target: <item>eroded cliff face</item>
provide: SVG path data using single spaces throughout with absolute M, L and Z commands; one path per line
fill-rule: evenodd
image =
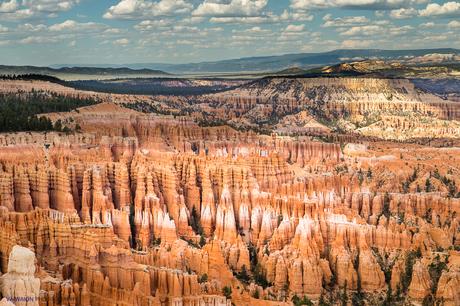
M 447 179 L 458 182 L 458 169 L 449 166 L 460 158 L 450 153 L 413 145 L 413 150 L 401 152 L 387 144 L 351 144 L 342 148 L 337 144 L 316 142 L 309 139 L 259 135 L 239 132 L 227 127 L 202 128 L 187 120 L 121 113 L 104 105 L 102 110 L 88 114 L 82 113 L 78 120 L 84 132 L 75 135 L 26 133 L 3 135 L 0 139 L 0 268 L 4 278 L 12 279 L 8 264 L 19 244 L 35 252 L 37 270 L 27 272 L 31 282 L 40 279 L 39 305 L 109 305 L 118 301 L 124 305 L 244 305 L 288 304 L 294 296 L 336 302 L 337 291 L 350 298 L 371 302 L 378 298 L 419 303 L 428 298 L 442 300 L 448 305 L 458 305 L 460 301 L 456 290 L 459 280 L 460 245 L 459 224 L 460 201 L 443 182 Z M 417 156 L 439 155 L 439 164 L 421 163 Z M 431 185 L 426 192 L 416 189 L 424 187 L 428 177 Z
M 1 276 L 0 280 L 1 292 L 4 297 L 7 301 L 16 305 L 25 306 L 38 306 L 39 302 L 40 280 L 35 277 L 35 255 L 30 249 L 15 245 L 12 249 L 9 257 L 7 273 Z
M 236 126 L 258 128 L 262 127 L 285 134 L 305 133 L 310 134 L 324 134 L 331 127 L 368 136 L 376 136 L 380 138 L 404 140 L 414 138 L 435 137 L 457 138 L 459 134 L 460 104 L 455 101 L 444 100 L 439 97 L 416 88 L 411 81 L 402 79 L 363 78 L 269 78 L 255 81 L 232 90 L 190 99 L 196 111 L 207 114 L 206 118 L 226 120 Z M 434 123 L 426 118 L 437 118 Z

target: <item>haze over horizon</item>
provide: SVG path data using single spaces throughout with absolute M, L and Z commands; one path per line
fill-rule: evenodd
M 341 0 L 292 0 L 288 1 L 260 0 L 161 0 L 157 1 L 139 0 L 102 0 L 97 2 L 86 0 L 35 0 L 0 0 L 0 64 L 11 65 L 35 65 L 39 66 L 65 64 L 82 65 L 144 63 L 188 63 L 248 57 L 361 48 L 382 49 L 460 48 L 460 1 L 409 0 L 375 0 L 363 1 Z

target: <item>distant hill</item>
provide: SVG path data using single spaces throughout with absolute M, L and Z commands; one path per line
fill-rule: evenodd
M 12 66 L 0 65 L 0 75 L 22 75 L 26 74 L 54 76 L 63 79 L 88 79 L 128 77 L 137 77 L 160 76 L 167 76 L 171 74 L 162 71 L 145 68 L 141 69 L 136 69 L 124 67 L 114 68 L 84 67 L 69 67 L 55 68 L 32 66 Z
M 302 75 L 308 73 L 308 70 L 303 69 L 298 67 L 293 67 L 285 69 L 284 69 L 280 71 L 273 73 L 273 75 L 278 75 L 282 76 L 286 75 L 289 76 Z
M 381 59 L 385 60 L 394 59 L 406 59 L 420 57 L 432 54 L 455 54 L 460 55 L 460 50 L 451 48 L 440 48 L 436 49 L 398 50 L 362 49 L 356 49 L 350 50 L 344 49 L 318 53 L 310 53 L 290 54 L 275 56 L 253 57 L 218 61 L 183 64 L 140 63 L 122 65 L 131 68 L 142 68 L 157 69 L 173 73 L 220 73 L 227 72 L 231 73 L 240 72 L 256 72 L 279 71 L 293 67 L 297 67 L 300 69 L 307 69 L 320 66 L 333 65 L 344 62 L 355 61 L 366 59 Z

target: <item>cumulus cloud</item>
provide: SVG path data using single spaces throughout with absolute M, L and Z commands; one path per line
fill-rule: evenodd
M 38 12 L 56 13 L 57 12 L 67 11 L 80 2 L 80 0 L 27 0 L 23 0 L 23 5 L 29 8 L 30 10 Z
M 277 41 L 282 42 L 299 43 L 304 40 L 308 35 L 308 38 L 311 34 L 306 29 L 305 25 L 303 24 L 296 25 L 294 24 L 289 24 L 282 30 L 280 34 L 277 38 Z
M 345 40 L 341 43 L 341 47 L 346 49 L 365 48 L 371 46 L 372 42 L 373 41 L 361 40 Z
M 210 0 L 206 0 L 198 6 L 192 13 L 193 16 L 205 16 L 236 17 L 257 16 L 261 14 L 263 9 L 267 6 L 268 0 L 232 0 L 227 3 L 223 3 L 222 1 Z
M 303 24 L 299 25 L 295 25 L 291 24 L 287 26 L 285 30 L 287 32 L 300 32 L 304 31 L 305 27 L 305 25 Z
M 60 12 L 68 11 L 80 2 L 80 0 L 10 0 L 0 2 L 0 17 L 5 20 L 9 20 L 13 21 L 37 17 L 55 17 Z
M 10 40 L 14 41 L 17 44 L 50 44 L 70 39 L 72 41 L 78 38 L 89 38 L 88 34 L 92 35 L 99 35 L 101 38 L 103 35 L 119 33 L 118 29 L 110 28 L 106 25 L 94 22 L 78 22 L 74 20 L 66 20 L 66 21 L 48 26 L 44 24 L 39 24 L 25 23 L 18 26 L 10 31 Z M 71 46 L 69 43 L 67 46 Z
M 59 41 L 57 37 L 36 36 L 35 36 L 30 36 L 19 40 L 20 45 L 21 44 L 42 44 L 55 43 Z
M 342 27 L 355 25 L 364 24 L 369 22 L 369 19 L 364 16 L 354 16 L 339 18 L 333 18 L 331 14 L 326 14 L 322 19 L 326 22 L 321 26 L 324 27 Z
M 11 13 L 17 10 L 19 6 L 16 0 L 9 0 L 11 1 L 0 2 L 0 13 Z
M 425 22 L 427 23 L 422 23 L 418 26 L 421 28 L 432 28 L 436 26 L 437 25 L 433 22 Z
M 408 25 L 402 26 L 396 26 L 389 23 L 385 21 L 381 22 L 377 22 L 373 24 L 366 25 L 360 26 L 353 26 L 348 29 L 344 29 L 339 35 L 346 36 L 370 36 L 391 37 L 405 34 L 414 29 L 413 27 Z
M 408 7 L 412 5 L 426 2 L 426 0 L 291 0 L 291 7 L 295 9 L 327 8 L 331 8 L 335 7 L 344 8 L 369 9 L 374 10 L 382 9 L 381 10 L 393 9 L 397 9 L 403 7 Z
M 314 18 L 314 16 L 308 13 L 308 11 L 301 10 L 297 10 L 292 12 L 287 12 L 289 11 L 285 10 L 284 11 L 280 16 L 280 18 L 283 20 L 296 21 L 312 21 Z
M 140 19 L 149 17 L 164 16 L 170 16 L 188 13 L 193 9 L 193 5 L 183 0 L 161 0 L 156 2 L 143 0 L 122 0 L 117 4 L 110 7 L 103 17 L 107 19 Z
M 31 18 L 37 15 L 37 12 L 33 12 L 32 10 L 28 9 L 20 9 L 10 12 L 0 13 L 1 17 L 5 20 L 14 21 L 26 19 Z
M 265 24 L 278 22 L 279 20 L 277 16 L 275 18 L 268 16 L 256 16 L 254 17 L 213 17 L 208 20 L 212 23 L 233 24 Z
M 404 19 L 413 17 L 417 15 L 417 10 L 414 8 L 399 8 L 401 9 L 392 10 L 390 13 L 390 17 L 396 19 Z
M 43 24 L 36 24 L 26 23 L 18 26 L 18 30 L 22 32 L 36 32 L 45 31 L 47 28 L 47 26 Z
M 351 27 L 347 30 L 340 33 L 340 35 L 347 36 L 351 36 L 362 35 L 366 36 L 375 35 L 381 32 L 382 30 L 381 26 L 375 25 L 365 25 L 363 26 L 355 26 Z
M 314 16 L 307 13 L 303 11 L 296 11 L 292 12 L 285 10 L 279 15 L 273 14 L 272 12 L 268 12 L 259 16 L 232 17 L 213 17 L 208 20 L 213 23 L 234 24 L 266 24 L 286 22 L 292 22 L 309 21 L 313 20 Z
M 450 21 L 448 24 L 448 27 L 451 28 L 456 29 L 460 28 L 460 21 L 456 20 L 452 20 L 454 21 Z
M 49 28 L 50 31 L 61 32 L 72 32 L 83 31 L 87 32 L 89 31 L 100 30 L 107 27 L 105 25 L 93 22 L 81 23 L 77 22 L 73 20 L 66 20 L 64 22 L 52 25 Z
M 105 30 L 104 29 L 103 34 L 118 34 L 122 33 L 122 30 L 118 28 L 109 28 Z
M 460 2 L 456 2 L 452 1 L 451 2 L 447 2 L 441 5 L 436 3 L 431 3 L 426 6 L 426 8 L 419 11 L 420 16 L 426 17 L 437 16 L 460 16 Z
M 255 27 L 245 29 L 243 30 L 237 30 L 233 29 L 232 32 L 233 33 L 240 33 L 257 34 L 264 34 L 271 33 L 271 30 L 265 29 L 262 28 L 258 26 L 253 26 Z
M 125 46 L 129 44 L 131 42 L 126 38 L 120 38 L 122 39 L 118 39 L 114 41 L 113 42 L 114 45 L 118 45 Z
M 164 19 L 158 19 L 156 20 L 145 20 L 134 26 L 135 29 L 141 31 L 148 31 L 170 27 L 173 23 L 173 21 L 172 20 Z

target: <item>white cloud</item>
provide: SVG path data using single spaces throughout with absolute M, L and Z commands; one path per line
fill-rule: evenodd
M 426 0 L 291 0 L 291 7 L 295 9 L 325 8 L 338 7 L 346 8 L 367 9 L 375 10 L 382 9 L 395 9 L 403 7 L 409 7 L 410 5 L 422 3 L 426 2 Z
M 134 26 L 135 29 L 141 31 L 147 31 L 164 28 L 170 27 L 173 23 L 173 21 L 172 20 L 162 19 L 159 19 L 155 20 L 145 20 Z
M 258 26 L 253 26 L 255 27 L 245 29 L 243 30 L 237 30 L 233 29 L 232 32 L 233 33 L 240 33 L 257 34 L 264 34 L 271 33 L 271 30 L 266 29 L 262 29 L 262 28 Z
M 419 11 L 420 16 L 426 17 L 435 16 L 460 16 L 460 2 L 456 2 L 452 1 L 451 2 L 447 2 L 441 5 L 436 3 L 432 3 L 428 4 L 426 8 L 422 10 Z
M 45 44 L 54 43 L 58 42 L 58 39 L 55 37 L 36 36 L 35 36 L 30 36 L 23 39 L 19 40 L 19 43 L 22 44 Z
M 72 20 L 67 20 L 62 23 L 58 24 L 51 25 L 49 28 L 51 31 L 56 31 L 71 30 L 75 29 L 77 26 L 77 22 L 76 22 Z
M 372 41 L 362 40 L 345 40 L 341 43 L 341 47 L 346 49 L 365 48 L 369 47 L 372 43 Z
M 103 17 L 107 19 L 140 19 L 149 17 L 164 16 L 170 16 L 188 13 L 193 9 L 193 5 L 183 0 L 161 0 L 156 2 L 143 0 L 122 0 L 117 4 L 110 7 Z
M 103 34 L 118 34 L 122 33 L 122 30 L 118 28 L 109 28 L 105 30 L 104 29 Z
M 212 23 L 233 24 L 261 24 L 276 23 L 280 21 L 280 20 L 279 16 L 256 16 L 252 17 L 213 17 L 208 20 Z
M 407 25 L 398 27 L 393 26 L 389 27 L 386 34 L 391 36 L 395 36 L 407 34 L 410 31 L 414 29 L 413 27 L 409 25 Z
M 353 26 L 347 29 L 345 28 L 339 28 L 340 35 L 345 36 L 353 36 L 355 37 L 364 36 L 394 37 L 405 34 L 414 29 L 413 27 L 408 25 L 402 26 L 396 26 L 392 24 L 387 21 L 379 21 L 372 24 L 359 26 Z
M 16 20 L 27 19 L 35 17 L 56 17 L 59 12 L 69 11 L 71 9 L 81 1 L 79 0 L 11 0 L 7 1 L 0 2 L 0 10 L 1 18 L 5 20 L 10 20 L 14 21 Z
M 399 8 L 401 9 L 392 10 L 390 13 L 390 17 L 396 19 L 405 19 L 413 17 L 417 15 L 417 10 L 414 8 Z
M 309 40 L 307 45 L 304 45 L 301 49 L 301 51 L 308 52 L 312 52 L 310 51 L 315 50 L 315 47 L 320 46 L 325 46 L 329 49 L 332 48 L 336 48 L 340 47 L 340 45 L 337 41 L 333 40 L 326 40 L 319 38 L 314 38 L 313 40 Z
M 92 22 L 82 23 L 77 22 L 73 20 L 67 20 L 63 22 L 58 24 L 51 25 L 49 28 L 50 31 L 61 32 L 79 32 L 83 31 L 88 32 L 90 31 L 101 30 L 107 27 L 106 25 L 101 24 Z
M 14 21 L 18 20 L 27 19 L 33 17 L 36 13 L 29 9 L 21 9 L 11 12 L 2 13 L 1 15 L 2 19 L 7 20 Z
M 277 41 L 282 42 L 299 43 L 308 36 L 311 34 L 305 29 L 305 25 L 303 24 L 299 25 L 289 24 L 280 34 L 277 38 Z
M 126 38 L 120 38 L 122 39 L 118 39 L 114 41 L 113 42 L 114 45 L 118 45 L 125 46 L 129 44 L 131 42 Z
M 290 12 L 285 10 L 279 15 L 273 14 L 272 12 L 268 12 L 258 16 L 234 17 L 213 17 L 208 20 L 213 23 L 234 24 L 265 24 L 286 22 L 293 21 L 291 22 L 309 21 L 313 20 L 314 17 L 306 12 L 302 11 Z
M 0 13 L 11 13 L 17 10 L 19 6 L 16 0 L 12 0 L 8 1 L 2 2 L 0 4 Z
M 283 20 L 298 21 L 312 21 L 314 18 L 315 17 L 307 12 L 309 11 L 301 10 L 297 10 L 293 12 L 288 12 L 287 10 L 283 10 L 285 11 L 280 15 L 280 18 Z
M 196 42 L 192 40 L 188 40 L 185 39 L 181 40 L 177 40 L 175 43 L 178 45 L 194 45 Z
M 45 31 L 47 28 L 47 26 L 43 24 L 36 24 L 26 23 L 18 26 L 18 30 L 22 32 L 36 32 Z
M 299 25 L 295 25 L 291 24 L 287 26 L 285 30 L 287 32 L 301 32 L 305 29 L 305 25 L 303 24 Z
M 33 11 L 39 12 L 54 13 L 58 12 L 67 11 L 80 2 L 80 0 L 27 0 L 23 0 L 23 5 L 27 7 Z
M 204 17 L 189 16 L 191 17 L 186 17 L 181 19 L 179 22 L 181 24 L 186 24 L 190 25 L 193 24 L 197 24 L 206 21 L 206 18 Z
M 460 28 L 460 21 L 456 20 L 452 20 L 454 21 L 450 21 L 448 24 L 448 27 L 451 28 Z
M 432 28 L 436 26 L 437 25 L 433 22 L 425 22 L 427 23 L 423 23 L 418 26 L 421 28 Z
M 232 35 L 232 39 L 234 42 L 241 43 L 246 43 L 254 41 L 262 41 L 266 39 L 266 38 L 262 36 L 246 35 Z
M 322 19 L 326 22 L 321 26 L 324 27 L 342 27 L 355 25 L 364 24 L 369 22 L 369 19 L 364 16 L 354 16 L 339 18 L 332 18 L 331 14 L 326 14 Z
M 206 0 L 198 6 L 192 13 L 193 16 L 205 16 L 236 17 L 259 16 L 262 12 L 262 11 L 266 6 L 269 0 L 231 0 L 224 3 L 218 0 Z
M 366 36 L 375 35 L 379 33 L 383 30 L 381 26 L 375 25 L 365 25 L 363 26 L 354 26 L 345 31 L 341 32 L 340 35 L 349 36 L 363 35 Z
M 449 39 L 449 36 L 447 35 L 427 35 L 413 40 L 413 42 L 418 43 L 423 43 L 437 41 L 435 42 L 445 41 Z

